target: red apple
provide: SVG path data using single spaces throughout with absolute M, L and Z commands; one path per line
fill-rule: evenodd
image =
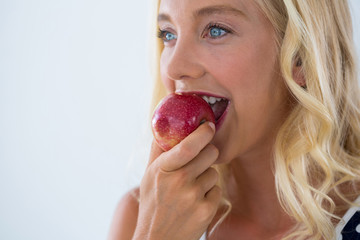
M 154 112 L 152 120 L 152 130 L 156 141 L 161 148 L 165 151 L 169 150 L 181 141 L 192 132 L 201 124 L 206 121 L 212 121 L 215 125 L 215 117 L 211 108 L 207 102 L 198 95 L 187 93 L 172 93 L 161 100 L 161 101 Z

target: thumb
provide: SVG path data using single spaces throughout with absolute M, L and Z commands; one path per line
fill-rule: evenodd
M 148 164 L 147 168 L 148 167 L 164 152 L 158 145 L 154 139 L 151 146 L 149 161 Z

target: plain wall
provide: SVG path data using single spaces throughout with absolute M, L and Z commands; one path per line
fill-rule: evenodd
M 69 240 L 76 239 L 97 240 L 106 238 L 115 206 L 122 195 L 132 187 L 138 184 L 144 167 L 151 137 L 148 124 L 148 113 L 151 84 L 148 55 L 149 13 L 149 0 L 132 1 L 114 0 L 97 1 L 93 0 L 0 0 L 0 239 L 7 240 Z M 356 40 L 358 49 L 360 45 L 360 1 L 351 0 L 355 19 Z

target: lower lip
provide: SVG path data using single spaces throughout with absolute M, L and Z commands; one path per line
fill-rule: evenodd
M 226 117 L 229 110 L 229 107 L 231 102 L 229 101 L 227 106 L 224 112 L 221 116 L 216 122 L 215 127 L 216 125 L 216 131 L 218 131 L 220 129 L 224 122 Z

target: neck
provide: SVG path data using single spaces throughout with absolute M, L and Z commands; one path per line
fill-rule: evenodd
M 275 180 L 272 163 L 274 159 L 269 159 L 269 156 L 272 156 L 271 149 L 267 149 L 266 151 L 258 152 L 235 159 L 230 163 L 230 173 L 227 186 L 228 186 L 229 199 L 231 202 L 233 207 L 232 214 L 249 222 L 251 222 L 260 227 L 270 230 L 288 229 L 291 223 L 290 218 L 283 210 L 279 202 L 276 192 Z

